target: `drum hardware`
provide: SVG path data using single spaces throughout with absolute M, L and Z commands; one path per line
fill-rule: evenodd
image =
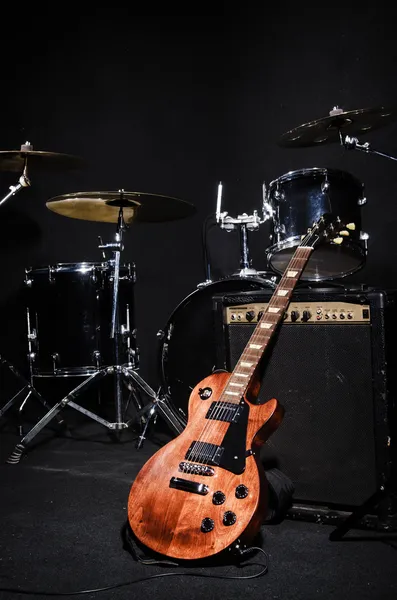
M 10 362 L 4 356 L 0 355 L 0 368 L 3 367 L 9 370 L 22 386 L 18 390 L 9 401 L 4 404 L 0 410 L 0 418 L 15 404 L 19 401 L 18 416 L 18 422 L 19 420 L 18 429 L 19 435 L 23 435 L 23 427 L 21 417 L 23 411 L 29 398 L 33 396 L 43 405 L 45 409 L 50 410 L 52 405 L 49 405 L 43 397 L 33 385 L 32 377 L 29 382 L 22 373 Z M 62 426 L 63 420 L 59 417 L 57 417 L 58 424 Z M 21 401 L 22 394 L 24 394 L 24 396 Z
M 248 236 L 248 231 L 258 231 L 260 225 L 270 218 L 271 215 L 270 208 L 264 200 L 262 209 L 263 213 L 262 219 L 258 216 L 258 211 L 254 210 L 252 215 L 244 213 L 235 217 L 230 217 L 226 211 L 222 212 L 221 209 L 223 184 L 219 181 L 218 188 L 216 211 L 216 221 L 220 228 L 228 232 L 232 231 L 239 228 L 240 242 L 240 271 L 233 274 L 243 277 L 246 276 L 254 276 L 258 274 L 257 270 L 252 267 L 252 262 L 249 251 Z M 265 195 L 265 187 L 264 189 L 264 197 Z
M 31 143 L 27 141 L 18 150 L 6 151 L 0 151 L 0 172 L 21 172 L 18 183 L 9 187 L 10 192 L 3 197 L 0 201 L 0 206 L 13 196 L 17 194 L 20 190 L 31 186 L 31 182 L 28 174 L 28 166 L 34 170 L 41 167 L 46 169 L 59 170 L 72 169 L 81 167 L 84 163 L 80 158 L 70 155 L 51 152 L 37 151 L 33 151 L 33 147 Z M 3 357 L 0 356 L 0 366 L 6 367 L 18 380 L 22 386 L 18 391 L 0 410 L 0 418 L 18 401 L 24 392 L 25 396 L 21 402 L 18 411 L 20 416 L 28 400 L 32 396 L 36 397 L 48 411 L 51 407 L 34 386 L 32 375 L 29 382 L 13 364 Z M 31 332 L 29 327 L 29 345 L 35 338 L 36 332 Z M 34 354 L 30 348 L 29 353 L 29 365 L 34 358 Z M 57 416 L 56 418 L 59 424 L 63 424 L 63 420 Z M 22 426 L 20 423 L 19 428 L 20 434 L 22 434 Z
M 347 150 L 353 149 L 363 151 L 366 153 L 376 154 L 387 158 L 392 160 L 397 161 L 397 157 L 395 157 L 384 152 L 379 151 L 372 148 L 370 144 L 366 141 L 363 145 L 359 142 L 358 138 L 354 137 L 345 136 L 345 138 L 341 139 L 341 143 Z
M 135 419 L 124 420 L 131 398 L 135 403 L 137 415 L 143 430 L 138 439 L 137 448 L 141 448 L 146 435 L 149 422 L 155 415 L 160 414 L 174 432 L 179 433 L 184 429 L 167 406 L 161 407 L 163 398 L 150 387 L 137 372 L 136 354 L 130 343 L 137 330 L 131 330 L 130 312 L 128 310 L 126 324 L 120 324 L 120 298 L 119 294 L 120 274 L 120 255 L 124 248 L 122 239 L 123 233 L 127 227 L 123 212 L 127 211 L 129 223 L 136 219 L 150 222 L 172 220 L 191 214 L 196 210 L 193 205 L 173 198 L 137 193 L 130 193 L 120 189 L 119 192 L 85 192 L 81 194 L 69 194 L 64 198 L 58 197 L 47 202 L 47 207 L 59 214 L 75 218 L 117 223 L 115 242 L 103 243 L 100 237 L 98 247 L 104 256 L 109 250 L 114 257 L 105 264 L 112 267 L 112 297 L 110 334 L 114 347 L 114 363 L 98 366 L 101 356 L 99 351 L 94 352 L 93 359 L 96 365 L 85 380 L 73 389 L 47 412 L 19 442 L 8 459 L 9 464 L 18 464 L 28 445 L 45 426 L 67 406 L 76 410 L 106 427 L 113 433 L 117 434 L 130 427 Z M 110 375 L 114 376 L 115 404 L 115 422 L 110 422 L 75 402 L 78 397 L 94 385 Z M 28 325 L 29 354 L 32 365 L 36 357 L 32 344 L 38 337 L 38 331 Z M 54 362 L 52 376 L 56 377 L 59 369 L 57 363 L 62 358 L 57 352 L 51 356 Z M 121 362 L 121 340 L 127 340 L 127 362 Z M 87 274 L 93 269 L 92 265 L 81 263 L 80 272 Z M 143 391 L 151 400 L 150 404 L 143 406 L 140 395 Z M 123 385 L 129 390 L 130 394 L 126 404 L 123 404 Z M 59 375 L 63 376 L 72 376 L 77 374 L 66 370 Z M 48 268 L 49 280 L 54 272 L 56 277 L 57 269 Z M 33 288 L 33 278 L 27 277 L 28 287 Z M 70 267 L 64 265 L 63 272 Z

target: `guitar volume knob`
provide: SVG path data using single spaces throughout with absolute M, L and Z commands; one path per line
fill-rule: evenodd
M 237 517 L 235 513 L 231 511 L 228 511 L 224 513 L 223 520 L 223 524 L 226 526 L 230 526 L 236 523 Z
M 236 498 L 241 499 L 247 498 L 249 490 L 248 489 L 245 485 L 241 484 L 237 486 L 235 490 L 235 494 Z
M 214 528 L 214 522 L 211 518 L 207 517 L 203 519 L 201 525 L 201 530 L 203 533 L 207 533 L 213 530 Z
M 214 492 L 212 500 L 213 504 L 218 505 L 220 505 L 224 503 L 226 499 L 226 498 L 225 494 L 221 491 L 217 491 L 215 492 Z

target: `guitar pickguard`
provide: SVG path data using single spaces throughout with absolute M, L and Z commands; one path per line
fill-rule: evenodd
M 235 474 L 240 474 L 244 472 L 246 463 L 246 443 L 249 409 L 249 405 L 245 402 L 240 405 L 241 411 L 237 421 L 232 421 L 229 426 L 222 443 L 223 451 L 220 461 L 219 466 Z

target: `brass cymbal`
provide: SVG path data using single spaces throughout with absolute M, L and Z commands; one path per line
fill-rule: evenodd
M 120 205 L 123 207 L 123 217 L 126 223 L 137 222 L 162 222 L 180 219 L 194 214 L 196 210 L 194 205 L 182 200 L 171 197 L 140 192 L 130 192 L 122 191 L 88 192 L 77 192 L 54 197 L 46 203 L 47 208 L 58 214 L 72 218 L 84 220 L 112 223 L 118 223 Z
M 22 172 L 26 165 L 28 170 L 37 170 L 58 171 L 75 169 L 83 167 L 85 163 L 81 158 L 72 155 L 45 151 L 34 151 L 32 145 L 28 142 L 21 146 L 21 150 L 0 151 L 0 171 L 5 172 Z
M 301 125 L 283 134 L 279 140 L 278 145 L 285 147 L 301 147 L 316 146 L 336 142 L 340 142 L 340 135 L 344 136 L 346 135 L 353 136 L 369 132 L 384 126 L 397 119 L 397 107 L 386 108 L 386 107 L 369 108 L 347 111 L 335 107 L 328 116 Z

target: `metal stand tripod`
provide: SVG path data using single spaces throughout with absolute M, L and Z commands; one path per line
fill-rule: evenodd
M 0 410 L 0 420 L 4 414 L 18 402 L 19 402 L 18 414 L 19 418 L 18 430 L 20 435 L 23 435 L 23 427 L 21 417 L 22 412 L 30 396 L 33 396 L 40 401 L 43 406 L 48 410 L 52 408 L 51 407 L 33 385 L 32 381 L 29 382 L 12 363 L 2 356 L 0 354 L 0 366 L 8 369 L 21 384 L 20 388 L 9 401 L 4 404 Z M 63 425 L 63 420 L 59 416 L 57 420 L 59 425 Z M 24 393 L 24 398 L 21 398 Z
M 125 429 L 129 428 L 136 419 L 125 420 L 126 413 L 130 399 L 134 399 L 138 419 L 145 423 L 143 430 L 138 439 L 137 448 L 141 447 L 145 438 L 150 419 L 156 414 L 158 408 L 162 403 L 162 399 L 138 374 L 130 352 L 128 358 L 129 362 L 125 364 L 119 364 L 120 354 L 120 341 L 122 337 L 130 334 L 126 327 L 119 324 L 119 282 L 120 254 L 123 249 L 122 236 L 126 227 L 123 216 L 123 207 L 128 206 L 128 201 L 124 201 L 122 191 L 120 191 L 120 199 L 108 203 L 119 207 L 119 212 L 115 242 L 100 245 L 101 250 L 111 250 L 114 254 L 114 259 L 110 261 L 114 268 L 111 331 L 110 337 L 114 340 L 114 365 L 101 367 L 71 391 L 48 411 L 17 444 L 7 461 L 11 465 L 19 462 L 28 445 L 45 426 L 67 406 L 76 410 L 103 425 L 113 432 L 118 433 Z M 115 413 L 115 421 L 111 422 L 76 403 L 76 399 L 95 384 L 109 375 L 114 375 Z M 173 419 L 167 421 L 177 434 L 184 428 Z M 141 390 L 151 399 L 151 403 L 147 406 L 142 405 L 140 398 Z M 123 384 L 127 387 L 130 393 L 127 403 L 124 404 L 123 395 Z M 161 414 L 167 418 L 166 407 L 161 410 Z M 143 418 L 146 413 L 150 414 L 149 418 Z

